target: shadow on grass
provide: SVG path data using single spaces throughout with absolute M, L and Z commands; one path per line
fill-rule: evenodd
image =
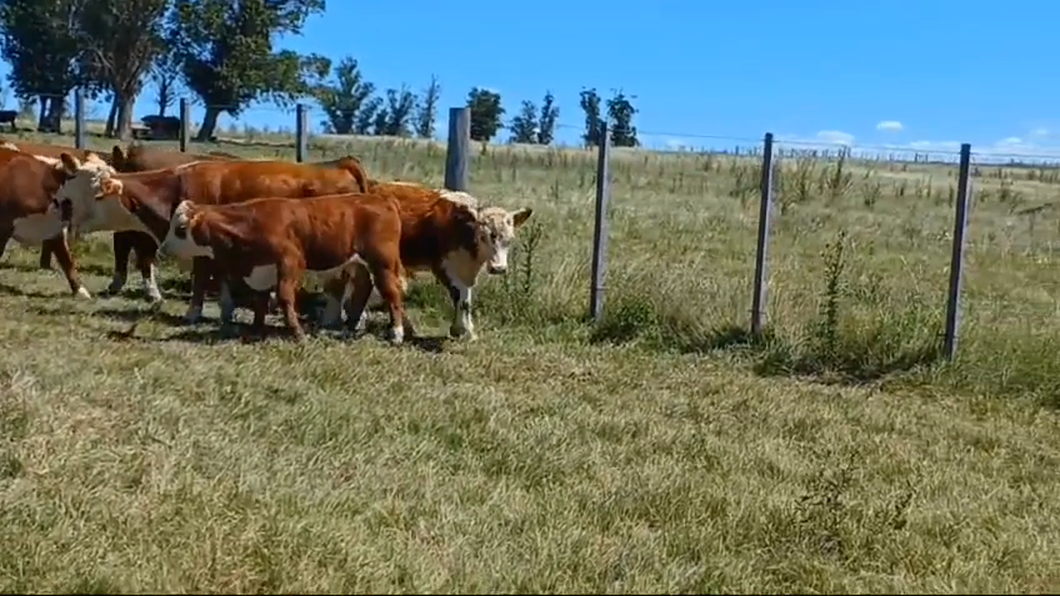
M 63 280 L 64 287 L 55 291 L 47 292 L 19 287 L 3 283 L 0 283 L 0 294 L 4 294 L 12 296 L 34 298 L 50 299 L 72 297 L 76 296 L 65 285 L 65 280 Z
M 790 376 L 795 377 L 811 377 L 822 382 L 844 385 L 860 385 L 935 365 L 943 360 L 941 347 L 937 345 L 912 346 L 889 353 L 872 352 L 871 346 L 845 346 L 834 351 L 808 350 L 796 350 L 786 342 L 780 341 L 769 344 L 757 357 L 751 369 L 757 374 L 764 377 Z

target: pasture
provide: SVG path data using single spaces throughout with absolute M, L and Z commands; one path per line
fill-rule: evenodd
M 937 362 L 948 272 L 955 166 L 905 164 L 784 160 L 772 241 L 768 338 L 747 338 L 758 204 L 755 160 L 615 150 L 606 320 L 595 330 L 583 322 L 588 302 L 595 153 L 496 146 L 473 158 L 470 190 L 483 202 L 534 207 L 505 278 L 482 278 L 473 302 L 479 341 L 393 348 L 380 338 L 383 313 L 374 314 L 369 335 L 352 341 L 320 337 L 298 347 L 281 335 L 254 345 L 217 337 L 217 302 L 207 302 L 207 324 L 181 327 L 187 296 L 173 267 L 161 272 L 166 305 L 127 339 L 113 336 L 145 312 L 135 272 L 122 298 L 70 298 L 58 271 L 37 271 L 38 251 L 10 245 L 0 267 L 0 385 L 0 592 L 741 592 L 1040 592 L 1060 590 L 1060 444 L 1057 286 L 1060 224 L 1046 209 L 1031 223 L 1019 210 L 1056 200 L 1060 179 L 1056 171 L 978 166 L 969 232 L 963 334 L 957 363 Z M 312 146 L 314 159 L 352 152 L 375 177 L 443 184 L 444 148 L 407 141 L 356 140 L 346 147 Z M 449 327 L 446 291 L 427 278 L 410 289 L 410 315 L 422 335 L 441 335 Z M 73 246 L 90 291 L 100 292 L 110 279 L 110 236 L 101 234 Z

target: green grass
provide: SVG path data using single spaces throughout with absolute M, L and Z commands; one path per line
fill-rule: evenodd
M 59 273 L 36 271 L 37 252 L 10 246 L 0 275 L 1 339 L 0 366 L 0 592 L 916 592 L 1044 592 L 1060 590 L 1060 424 L 1056 264 L 1060 225 L 1046 210 L 1031 224 L 1019 210 L 1056 199 L 1057 172 L 980 166 L 970 226 L 964 326 L 959 358 L 952 366 L 938 361 L 948 267 L 955 167 L 867 163 L 784 160 L 771 253 L 769 332 L 760 342 L 747 338 L 757 211 L 755 162 L 737 158 L 616 151 L 606 320 L 595 329 L 586 323 L 595 159 L 590 152 L 497 147 L 473 158 L 472 192 L 487 202 L 534 208 L 506 279 L 483 278 L 474 305 L 479 342 L 443 342 L 438 350 L 390 347 L 382 339 L 383 313 L 374 314 L 374 334 L 351 342 L 319 337 L 300 347 L 278 337 L 256 345 L 218 339 L 213 322 L 188 329 L 171 324 L 187 305 L 170 269 L 163 315 L 143 322 L 130 340 L 113 337 L 147 308 L 135 295 L 84 302 L 69 296 Z M 353 152 L 375 176 L 441 184 L 444 149 L 394 140 L 356 140 L 346 147 L 314 145 L 314 158 Z M 410 292 L 410 313 L 420 333 L 437 335 L 449 328 L 446 292 L 427 279 Z M 104 288 L 110 272 L 109 237 L 76 245 L 90 291 Z

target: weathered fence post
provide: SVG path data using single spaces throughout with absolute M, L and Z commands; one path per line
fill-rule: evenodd
M 74 89 L 75 130 L 75 148 L 84 150 L 85 146 L 85 111 L 84 92 L 82 88 L 78 87 Z
M 961 316 L 960 300 L 963 282 L 963 268 L 965 244 L 964 238 L 967 227 L 969 205 L 971 192 L 970 173 L 970 160 L 971 144 L 965 143 L 961 145 L 954 226 L 953 233 L 947 308 L 945 324 L 944 355 L 947 360 L 953 360 L 956 354 Z
M 590 304 L 589 313 L 592 321 L 597 324 L 602 318 L 605 283 L 609 229 L 609 205 L 611 196 L 610 167 L 611 134 L 607 122 L 602 122 L 599 129 L 600 133 L 596 186 L 594 233 L 591 272 Z
M 760 336 L 764 329 L 766 315 L 768 292 L 768 285 L 766 281 L 768 266 L 768 248 L 771 224 L 773 196 L 773 133 L 765 133 L 762 156 L 762 167 L 760 193 L 760 202 L 753 296 L 751 328 L 752 335 Z
M 308 129 L 307 106 L 299 102 L 296 107 L 296 161 L 300 163 L 305 162 L 308 158 Z
M 449 123 L 445 178 L 444 182 L 445 188 L 449 190 L 467 192 L 469 183 L 470 137 L 470 109 L 466 107 L 458 107 L 449 109 Z
M 179 148 L 181 152 L 187 152 L 187 144 L 189 140 L 190 132 L 190 124 L 191 116 L 190 103 L 187 98 L 181 96 L 179 104 L 180 118 L 179 143 Z

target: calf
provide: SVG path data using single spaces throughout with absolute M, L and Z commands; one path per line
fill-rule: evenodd
M 369 192 L 394 198 L 400 207 L 402 222 L 401 250 L 403 265 L 409 272 L 430 271 L 439 282 L 448 289 L 455 310 L 449 334 L 457 338 L 466 334 L 471 339 L 476 338 L 471 312 L 471 292 L 483 267 L 491 275 L 506 273 L 508 249 L 517 231 L 532 214 L 532 208 L 522 208 L 512 212 L 500 207 L 477 208 L 477 200 L 467 193 L 428 188 L 403 182 L 380 182 L 372 180 L 369 184 Z M 362 269 L 355 272 L 350 285 L 351 297 L 346 315 L 360 327 L 363 323 L 364 309 L 373 292 L 367 272 Z M 328 317 L 323 323 L 330 326 L 337 322 L 334 317 Z
M 220 273 L 241 279 L 260 294 L 255 301 L 253 328 L 261 333 L 269 301 L 267 291 L 275 287 L 285 321 L 298 341 L 304 340 L 305 334 L 295 312 L 295 292 L 307 272 L 317 276 L 334 302 L 340 300 L 350 270 L 364 268 L 389 306 L 392 341 L 397 344 L 403 341 L 405 327 L 412 333 L 403 306 L 403 273 L 400 255 L 401 219 L 396 202 L 388 197 L 372 194 L 340 194 L 301 199 L 270 197 L 223 205 L 196 204 L 186 200 L 178 203 L 160 251 L 184 258 L 206 257 L 213 260 Z
M 54 208 L 64 214 L 75 232 L 99 230 L 135 230 L 150 233 L 158 242 L 166 237 L 171 216 L 180 200 L 206 204 L 228 204 L 261 197 L 304 198 L 323 195 L 365 191 L 367 185 L 364 170 L 356 159 L 348 157 L 330 168 L 282 161 L 200 161 L 152 171 L 120 174 L 100 160 L 91 158 L 82 163 L 68 153 L 61 158 L 71 179 L 59 190 Z M 193 294 L 186 317 L 186 322 L 193 323 L 201 320 L 206 284 L 212 273 L 210 258 L 195 258 L 192 267 Z M 221 317 L 223 322 L 231 321 L 234 311 L 234 302 L 226 283 L 221 284 Z
M 11 238 L 25 246 L 42 245 L 49 253 L 54 252 L 72 292 L 76 295 L 87 298 L 92 297 L 80 280 L 67 240 L 60 214 L 49 211 L 52 198 L 66 180 L 65 169 L 59 161 L 6 148 L 0 148 L 0 256 Z

